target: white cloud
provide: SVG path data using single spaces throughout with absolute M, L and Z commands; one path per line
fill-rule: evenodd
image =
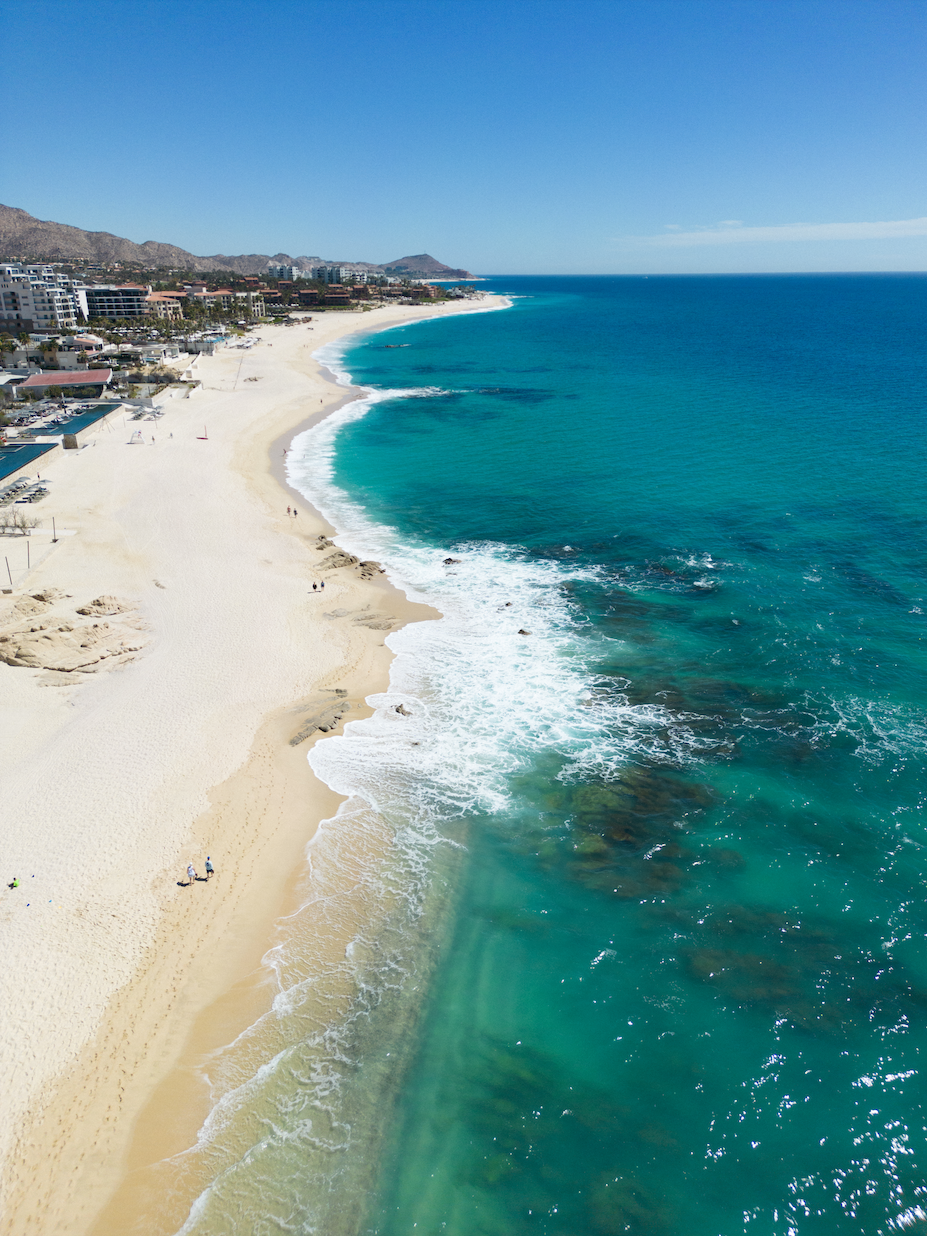
M 629 243 L 651 247 L 679 247 L 725 245 L 739 243 L 754 243 L 839 240 L 872 240 L 927 236 L 927 216 L 913 219 L 896 221 L 816 224 L 808 223 L 762 227 L 747 227 L 737 220 L 726 220 L 714 227 L 691 231 L 676 231 L 649 236 L 631 236 L 618 238 L 620 243 Z

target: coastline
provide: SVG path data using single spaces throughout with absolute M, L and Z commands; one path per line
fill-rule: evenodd
M 94 447 L 50 467 L 56 513 L 76 533 L 30 575 L 24 593 L 62 587 L 77 605 L 108 593 L 134 604 L 147 646 L 134 661 L 78 682 L 39 670 L 0 666 L 15 699 L 7 752 L 10 817 L 17 821 L 8 861 L 21 866 L 30 885 L 18 904 L 5 897 L 0 917 L 12 930 L 10 989 L 22 994 L 3 1031 L 6 1231 L 124 1232 L 126 1212 L 107 1207 L 129 1172 L 189 1145 L 209 1105 L 189 1073 L 189 1060 L 249 1025 L 272 994 L 260 966 L 277 918 L 291 911 L 308 840 L 342 800 L 313 776 L 305 755 L 315 737 L 294 747 L 288 741 L 326 692 L 347 691 L 348 721 L 369 714 L 364 697 L 387 686 L 391 656 L 381 630 L 325 621 L 308 587 L 326 553 L 314 541 L 331 527 L 297 495 L 298 519 L 287 518 L 282 443 L 359 393 L 336 384 L 310 354 L 334 339 L 474 308 L 470 304 L 315 317 L 311 325 L 265 327 L 255 349 L 200 359 L 201 390 L 145 428 L 157 441 L 126 455 L 127 427 L 96 436 Z M 327 571 L 326 605 L 386 608 L 399 625 L 436 616 L 386 583 L 343 568 Z M 207 885 L 177 887 L 183 865 L 213 853 L 218 875 Z M 209 897 L 210 917 L 192 918 L 189 898 Z M 75 828 L 63 836 L 59 822 L 74 816 Z

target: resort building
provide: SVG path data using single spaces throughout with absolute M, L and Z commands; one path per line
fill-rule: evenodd
M 45 372 L 29 376 L 20 386 L 19 391 L 28 391 L 35 390 L 43 394 L 56 391 L 72 396 L 79 393 L 83 397 L 99 397 L 112 377 L 112 370 L 108 368 L 95 370 L 55 371 Z
M 79 295 L 68 277 L 47 266 L 25 266 L 17 264 L 0 264 L 0 329 L 10 333 L 35 332 L 53 332 L 75 329 L 83 316 L 83 298 Z
M 225 288 L 212 291 L 196 291 L 187 293 L 188 298 L 206 308 L 218 307 L 227 312 L 236 311 L 255 317 L 263 317 L 265 312 L 264 296 L 259 292 L 240 291 Z
M 179 298 L 175 295 L 168 293 L 153 292 L 148 295 L 145 302 L 147 306 L 149 314 L 166 320 L 180 320 L 183 315 L 180 301 L 184 297 Z
M 249 291 L 237 294 L 239 304 L 247 307 L 248 314 L 253 317 L 259 318 L 265 316 L 265 309 L 263 293 Z
M 282 279 L 292 281 L 299 277 L 302 273 L 299 268 L 289 265 L 283 265 L 272 263 L 268 263 L 267 270 L 268 277 L 276 279 Z
M 146 301 L 151 293 L 150 286 L 128 284 L 117 286 L 92 285 L 82 289 L 86 297 L 88 318 L 104 317 L 114 319 L 144 317 L 150 312 Z

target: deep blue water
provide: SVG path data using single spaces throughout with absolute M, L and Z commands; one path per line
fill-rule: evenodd
M 424 324 L 369 337 L 343 360 L 356 383 L 410 395 L 382 399 L 338 432 L 333 482 L 421 560 L 460 557 L 450 568 L 524 673 L 551 659 L 587 685 L 565 703 L 545 676 L 513 711 L 497 698 L 519 690 L 490 647 L 469 658 L 471 691 L 500 703 L 469 716 L 505 753 L 504 805 L 445 813 L 444 829 L 466 841 L 454 901 L 392 1122 L 369 1230 L 381 1233 L 656 1233 L 696 1235 L 886 1232 L 922 1225 L 927 1193 L 921 1053 L 927 1046 L 924 793 L 926 585 L 925 427 L 927 280 L 916 277 L 504 278 L 488 286 L 518 297 L 510 310 Z M 466 665 L 451 665 L 445 689 L 466 697 Z M 535 598 L 505 610 L 509 580 Z M 586 711 L 599 728 L 570 731 L 569 715 Z

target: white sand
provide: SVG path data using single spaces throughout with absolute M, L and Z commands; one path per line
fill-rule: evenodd
M 321 344 L 357 330 L 475 307 L 464 304 L 320 315 L 308 326 L 262 328 L 263 342 L 247 352 L 228 350 L 198 360 L 194 372 L 204 385 L 187 400 L 169 400 L 163 420 L 124 424 L 121 416 L 97 432 L 83 450 L 64 453 L 48 465 L 52 494 L 33 510 L 66 534 L 12 597 L 0 597 L 0 617 L 18 599 L 51 587 L 64 593 L 37 623 L 123 622 L 127 616 L 76 618 L 73 610 L 106 593 L 129 605 L 127 629 L 144 648 L 126 663 L 82 675 L 0 665 L 0 768 L 3 774 L 0 906 L 5 994 L 0 1013 L 0 1150 L 8 1230 L 40 1230 L 21 1209 L 32 1171 L 49 1149 L 32 1129 L 37 1116 L 56 1101 L 52 1080 L 64 1078 L 104 1025 L 112 999 L 143 967 L 159 926 L 204 911 L 189 904 L 203 889 L 179 887 L 188 860 L 200 871 L 208 846 L 221 873 L 225 854 L 196 823 L 210 809 L 210 792 L 245 765 L 262 724 L 273 712 L 381 663 L 383 633 L 322 620 L 320 598 L 310 592 L 320 521 L 301 502 L 298 520 L 286 518 L 288 495 L 271 474 L 269 452 L 278 437 L 346 395 L 310 357 Z M 384 603 L 384 588 L 345 568 L 328 574 L 324 607 Z M 79 1112 L 57 1122 L 59 1139 L 96 1137 Z M 199 937 L 178 930 L 176 972 L 186 973 Z M 143 429 L 146 445 L 127 445 L 135 428 Z M 67 1194 L 67 1183 L 51 1178 L 47 1189 Z M 248 862 L 247 837 L 236 852 Z M 134 1083 L 128 1075 L 119 1084 L 120 1094 Z M 2 540 L 19 553 L 22 542 Z M 208 895 L 222 897 L 213 880 Z M 15 875 L 22 886 L 6 890 Z

